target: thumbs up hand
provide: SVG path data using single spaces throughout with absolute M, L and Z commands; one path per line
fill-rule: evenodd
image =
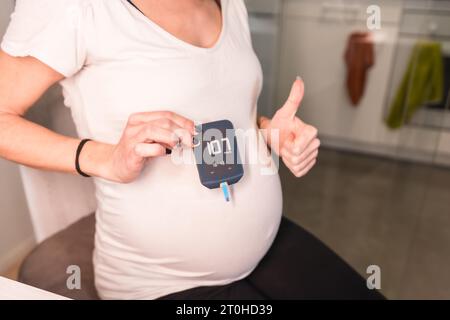
M 293 85 L 289 96 L 286 102 L 275 114 L 271 120 L 262 116 L 259 120 L 260 129 L 264 130 L 267 143 L 283 160 L 286 165 L 296 177 L 301 177 L 307 174 L 316 163 L 320 141 L 317 137 L 318 132 L 316 128 L 303 122 L 300 118 L 296 117 L 296 113 L 300 105 L 304 95 L 304 82 L 298 77 Z M 272 135 L 272 130 L 278 130 L 279 141 L 271 141 L 275 135 Z

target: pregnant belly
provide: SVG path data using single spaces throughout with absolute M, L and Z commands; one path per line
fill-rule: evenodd
M 210 280 L 234 279 L 252 270 L 268 250 L 276 234 L 281 217 L 282 203 L 281 187 L 278 174 L 268 175 L 262 174 L 260 165 L 244 165 L 245 173 L 243 179 L 232 187 L 232 202 L 226 203 L 220 189 L 211 190 L 201 186 L 195 165 L 174 165 L 168 156 L 153 161 L 144 171 L 139 180 L 127 185 L 116 184 L 100 180 L 97 181 L 97 193 L 99 204 L 97 227 L 97 243 L 101 243 L 105 255 L 114 255 L 116 260 L 121 260 L 125 263 L 139 265 L 139 270 L 145 266 L 151 271 L 158 270 L 158 277 L 168 274 L 185 275 L 191 278 L 197 277 Z

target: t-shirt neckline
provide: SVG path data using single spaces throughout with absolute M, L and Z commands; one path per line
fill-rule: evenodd
M 228 0 L 219 0 L 221 9 L 222 20 L 222 24 L 221 31 L 218 38 L 212 47 L 201 47 L 188 42 L 179 38 L 168 31 L 142 13 L 142 11 L 135 5 L 131 2 L 127 0 L 124 0 L 128 6 L 131 6 L 134 12 L 139 15 L 139 18 L 142 19 L 154 29 L 161 34 L 182 46 L 188 49 L 201 52 L 211 52 L 217 50 L 221 45 L 227 31 L 227 8 Z

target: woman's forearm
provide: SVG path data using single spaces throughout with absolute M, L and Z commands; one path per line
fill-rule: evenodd
M 75 158 L 79 140 L 58 134 L 24 119 L 23 115 L 42 95 L 52 85 L 64 78 L 63 76 L 35 58 L 31 57 L 13 57 L 0 50 L 0 157 L 35 168 L 70 173 L 76 173 L 75 164 Z M 108 178 L 112 170 L 108 169 L 109 157 L 112 146 L 95 142 L 89 142 L 81 154 L 80 159 L 80 165 L 83 171 L 90 175 Z
M 23 114 L 37 101 L 48 88 L 65 77 L 33 57 L 13 57 L 0 50 L 0 157 L 25 165 L 40 169 L 70 173 L 76 173 L 75 159 L 80 140 L 60 135 L 23 118 Z M 194 123 L 189 119 L 169 111 L 156 111 L 131 114 L 119 142 L 115 145 L 92 141 L 86 143 L 79 157 L 79 164 L 82 171 L 86 174 L 121 183 L 129 183 L 138 177 L 148 159 L 166 155 L 166 148 L 173 148 L 179 144 L 180 140 L 186 146 L 191 147 L 194 130 Z
M 76 174 L 75 163 L 76 151 L 80 140 L 75 138 L 67 137 L 53 132 L 43 127 L 33 123 L 18 115 L 10 114 L 4 112 L 0 112 L 0 157 L 28 166 L 40 169 Z M 88 174 L 94 176 L 109 178 L 108 161 L 113 146 L 92 141 L 87 144 L 80 156 L 80 165 L 83 171 Z

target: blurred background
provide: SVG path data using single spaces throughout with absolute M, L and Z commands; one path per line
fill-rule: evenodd
M 304 79 L 307 91 L 298 115 L 305 121 L 318 127 L 323 147 L 316 168 L 305 178 L 295 180 L 285 167 L 280 167 L 284 196 L 284 214 L 326 243 L 364 276 L 369 265 L 378 265 L 381 269 L 381 291 L 390 299 L 450 299 L 450 97 L 450 0 L 371 0 L 247 0 L 255 51 L 261 60 L 265 77 L 264 87 L 259 102 L 259 113 L 271 116 L 287 97 L 292 82 L 298 74 Z M 75 211 L 85 214 L 93 211 L 96 203 L 84 194 L 93 187 L 82 179 L 20 167 L 0 159 L 0 274 L 15 279 L 20 261 L 40 241 L 79 218 Z M 59 88 L 55 86 L 40 100 L 27 117 L 59 132 L 71 135 L 75 134 L 68 109 L 64 108 Z M 14 0 L 3 0 L 0 5 L 0 36 L 4 32 L 14 5 Z M 42 217 L 54 222 L 51 227 L 41 224 Z M 381 20 L 376 21 L 378 7 Z

